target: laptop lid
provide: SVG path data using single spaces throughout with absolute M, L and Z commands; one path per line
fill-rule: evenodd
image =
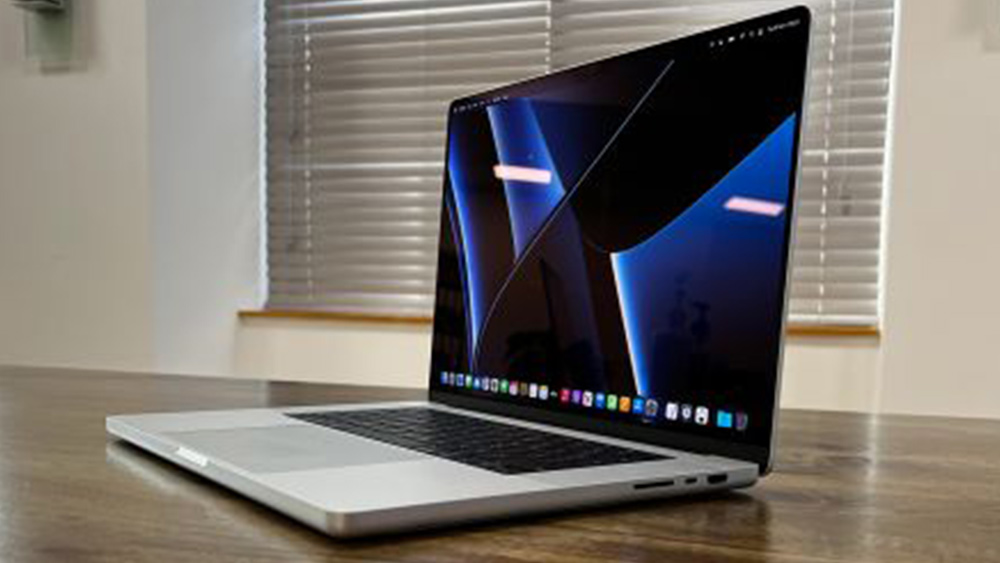
M 433 335 L 430 390 L 434 401 L 672 447 L 748 460 L 769 469 L 776 417 L 794 200 L 808 56 L 810 11 L 802 6 L 456 100 L 450 108 Z

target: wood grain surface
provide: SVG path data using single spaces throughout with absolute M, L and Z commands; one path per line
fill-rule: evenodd
M 153 375 L 0 367 L 0 562 L 177 561 L 424 561 L 723 562 L 748 561 L 875 562 L 1000 561 L 1000 422 L 954 419 L 792 411 L 782 413 L 777 472 L 749 490 L 729 493 L 349 542 L 332 540 L 271 511 L 105 435 L 104 418 L 107 414 L 419 398 L 422 392 L 386 389 Z

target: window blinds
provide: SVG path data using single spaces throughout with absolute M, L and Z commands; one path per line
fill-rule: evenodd
M 547 0 L 476 2 L 461 0 L 267 0 L 266 5 L 267 200 L 269 308 L 316 307 L 356 313 L 428 316 L 432 307 L 447 104 L 452 98 L 547 71 L 549 8 Z
M 432 303 L 447 100 L 469 93 L 788 6 L 788 1 L 650 0 L 540 0 L 473 2 L 454 0 L 266 0 L 269 308 L 322 308 L 348 312 L 427 316 Z M 813 0 L 815 23 L 810 97 L 808 101 L 790 316 L 794 323 L 871 325 L 878 324 L 880 226 L 894 0 Z

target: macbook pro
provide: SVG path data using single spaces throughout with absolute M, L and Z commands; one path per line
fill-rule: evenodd
M 751 486 L 770 470 L 773 453 L 810 29 L 810 12 L 801 6 L 454 100 L 449 111 L 427 401 L 113 416 L 107 418 L 107 432 L 333 536 L 357 536 L 597 505 Z

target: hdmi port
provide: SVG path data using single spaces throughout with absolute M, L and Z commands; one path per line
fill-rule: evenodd
M 707 481 L 709 485 L 715 485 L 722 484 L 727 482 L 728 478 L 727 474 L 715 474 L 707 476 Z

